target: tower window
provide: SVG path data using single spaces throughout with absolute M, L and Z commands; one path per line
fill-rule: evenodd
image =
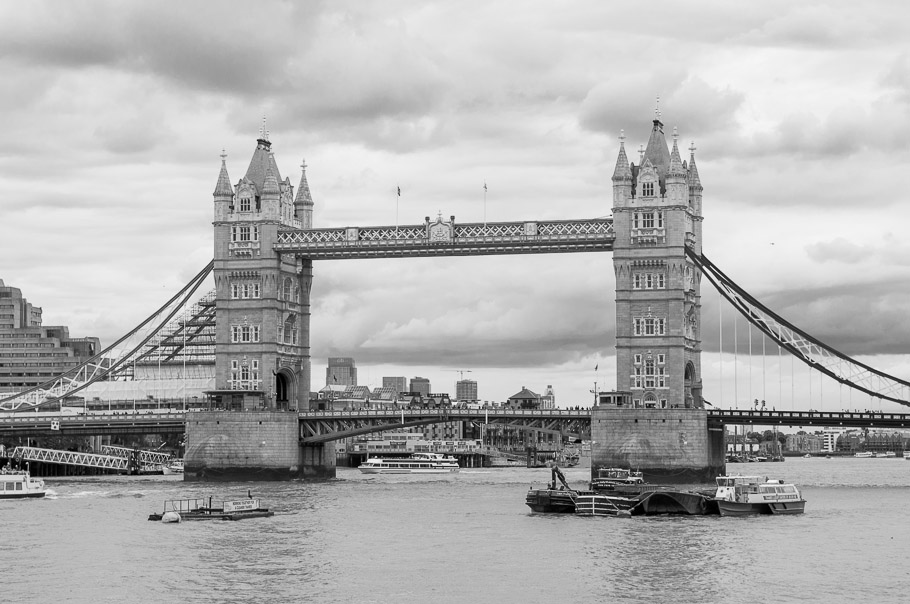
M 642 184 L 642 190 L 643 196 L 654 196 L 654 182 L 647 182 Z
M 241 197 L 239 203 L 239 212 L 251 212 L 251 199 L 248 197 Z

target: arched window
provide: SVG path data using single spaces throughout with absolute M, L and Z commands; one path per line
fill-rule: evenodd
M 290 277 L 286 277 L 284 281 L 283 290 L 283 299 L 286 301 L 292 301 L 291 295 L 292 281 Z

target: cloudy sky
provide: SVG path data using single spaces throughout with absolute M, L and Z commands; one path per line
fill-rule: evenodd
M 704 190 L 704 254 L 775 311 L 828 344 L 905 379 L 910 379 L 910 255 L 907 181 L 910 146 L 910 24 L 903 2 L 598 2 L 399 2 L 0 2 L 0 72 L 4 92 L 0 97 L 0 277 L 44 310 L 45 324 L 68 324 L 73 336 L 99 336 L 105 346 L 136 325 L 195 275 L 212 258 L 212 196 L 223 148 L 233 183 L 244 175 L 264 115 L 280 170 L 297 186 L 304 157 L 319 227 L 417 223 L 440 212 L 461 222 L 610 216 L 611 178 L 622 128 L 630 155 L 647 140 L 657 98 L 668 134 L 677 125 L 684 148 L 693 140 Z M 525 386 L 539 393 L 552 383 L 560 406 L 590 403 L 590 390 L 614 388 L 614 275 L 609 253 L 563 255 L 322 262 L 316 265 L 313 292 L 313 387 L 322 386 L 327 356 L 354 356 L 363 384 L 380 386 L 382 375 L 426 376 L 436 390 L 453 392 L 459 369 L 478 381 L 481 399 L 503 400 Z M 801 371 L 755 335 L 750 348 L 745 325 L 703 284 L 705 396 L 727 407 L 756 397 L 799 408 L 869 407 L 871 402 Z

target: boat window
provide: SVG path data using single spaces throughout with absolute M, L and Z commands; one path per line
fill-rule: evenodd
M 21 482 L 17 482 L 16 484 L 15 482 L 15 490 L 22 490 L 22 486 L 23 486 Z

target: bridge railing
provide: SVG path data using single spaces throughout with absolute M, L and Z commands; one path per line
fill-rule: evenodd
M 453 408 L 451 409 L 390 409 L 378 410 L 374 409 L 352 410 L 303 411 L 298 413 L 301 419 L 334 418 L 391 417 L 403 415 L 407 417 L 434 415 L 447 415 L 463 417 L 507 416 L 524 417 L 538 416 L 543 417 L 578 417 L 589 418 L 591 414 L 591 409 L 554 409 L 550 410 L 530 409 L 473 409 Z

